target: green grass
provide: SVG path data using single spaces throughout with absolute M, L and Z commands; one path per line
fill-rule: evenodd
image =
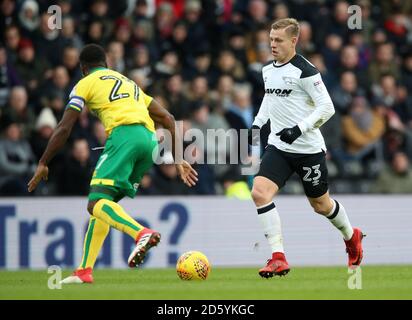
M 152 300 L 163 299 L 192 299 L 197 300 L 220 299 L 268 299 L 272 300 L 279 299 L 412 299 L 412 266 L 404 265 L 387 265 L 383 266 L 362 266 L 362 290 L 348 290 L 348 280 L 350 275 L 345 267 L 296 267 L 284 278 L 261 279 L 257 274 L 257 268 L 214 268 L 206 281 L 181 281 L 177 276 L 174 269 L 111 270 L 95 270 L 94 275 L 95 283 L 91 285 L 64 285 L 61 290 L 50 290 L 47 286 L 48 276 L 47 271 L 0 271 L 0 299 L 148 299 Z M 65 271 L 63 275 L 68 275 L 71 271 Z

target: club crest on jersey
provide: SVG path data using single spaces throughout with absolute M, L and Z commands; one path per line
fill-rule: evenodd
M 293 89 L 289 89 L 271 88 L 267 88 L 265 91 L 265 93 L 270 94 L 274 94 L 279 97 L 287 97 L 291 94 L 292 90 Z
M 293 78 L 294 77 L 283 76 L 282 79 L 285 83 L 286 85 L 291 86 L 295 84 L 297 79 Z

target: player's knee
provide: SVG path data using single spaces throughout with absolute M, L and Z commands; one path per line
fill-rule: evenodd
M 311 205 L 315 212 L 321 215 L 328 215 L 330 211 L 330 209 L 328 205 L 323 201 L 313 201 L 312 200 Z
M 91 216 L 92 214 L 93 216 L 93 211 L 94 207 L 97 202 L 98 201 L 89 201 L 87 206 L 87 210 Z
M 253 187 L 251 194 L 254 202 L 257 206 L 261 206 L 266 204 L 270 202 L 272 200 L 269 193 L 257 187 Z

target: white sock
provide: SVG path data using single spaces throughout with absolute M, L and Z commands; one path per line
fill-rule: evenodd
M 336 228 L 340 230 L 345 240 L 350 240 L 352 237 L 353 233 L 353 229 L 347 216 L 346 211 L 342 204 L 341 204 L 335 200 L 333 200 L 334 204 L 332 209 L 330 213 L 326 216 L 329 220 Z
M 279 215 L 274 203 L 273 202 L 257 208 L 258 218 L 263 228 L 264 233 L 273 252 L 280 252 L 284 253 L 283 244 L 283 240 L 281 232 L 281 224 Z

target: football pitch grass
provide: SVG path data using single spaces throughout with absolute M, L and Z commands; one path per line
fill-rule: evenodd
M 363 266 L 361 270 L 362 290 L 352 290 L 348 288 L 349 278 L 354 275 L 349 273 L 346 267 L 294 267 L 286 277 L 277 277 L 269 279 L 263 279 L 258 276 L 256 268 L 214 268 L 206 281 L 183 281 L 178 278 L 174 269 L 108 270 L 95 270 L 94 275 L 95 283 L 90 285 L 63 285 L 61 289 L 52 290 L 47 287 L 49 275 L 46 270 L 41 271 L 0 271 L 0 299 L 128 299 L 151 300 L 228 300 L 232 299 L 243 300 L 308 299 L 412 299 L 412 265 L 386 265 L 382 266 Z M 64 270 L 63 277 L 70 275 L 70 270 Z

